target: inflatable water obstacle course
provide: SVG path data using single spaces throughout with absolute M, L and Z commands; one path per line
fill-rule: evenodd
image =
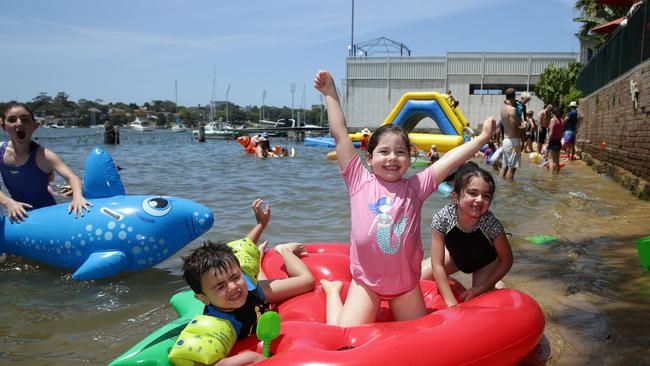
M 402 96 L 382 124 L 395 124 L 401 126 L 409 135 L 411 142 L 415 143 L 421 149 L 428 151 L 431 145 L 436 145 L 438 152 L 446 152 L 470 139 L 464 132 L 470 126 L 459 107 L 452 108 L 447 95 L 435 92 L 408 92 Z M 431 117 L 443 134 L 413 133 L 415 126 L 426 117 Z M 314 138 L 306 137 L 304 142 L 305 146 L 334 147 L 334 138 L 320 137 Z M 359 132 L 349 135 L 359 149 L 363 133 Z

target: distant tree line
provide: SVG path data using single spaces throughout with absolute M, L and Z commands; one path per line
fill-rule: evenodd
M 54 98 L 44 91 L 30 101 L 25 103 L 34 113 L 37 119 L 49 122 L 61 122 L 67 125 L 87 127 L 94 123 L 99 124 L 110 123 L 124 126 L 134 120 L 136 116 L 155 116 L 157 125 L 163 127 L 175 123 L 176 114 L 186 126 L 196 126 L 210 121 L 210 105 L 192 107 L 178 106 L 173 101 L 163 100 L 155 100 L 139 105 L 135 103 L 114 102 L 106 103 L 100 99 L 92 100 L 80 99 L 76 102 L 69 99 L 69 95 L 64 92 L 59 92 Z M 215 101 L 214 120 L 229 122 L 242 125 L 256 122 L 260 119 L 274 121 L 284 118 L 292 118 L 292 111 L 290 107 L 261 106 L 240 106 L 231 102 Z M 293 109 L 293 118 L 309 124 L 326 124 L 327 115 L 324 106 L 321 118 L 321 105 L 312 105 L 310 109 Z M 10 105 L 16 101 L 0 102 L 0 108 L 2 112 Z

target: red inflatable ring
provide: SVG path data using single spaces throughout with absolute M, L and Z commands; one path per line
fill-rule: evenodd
M 344 328 L 325 325 L 325 296 L 320 285 L 313 292 L 292 298 L 278 306 L 282 321 L 280 336 L 271 344 L 272 357 L 265 361 L 264 365 L 439 365 L 513 365 L 522 360 L 535 349 L 542 337 L 545 324 L 544 316 L 539 306 L 530 296 L 512 289 L 495 290 L 451 308 L 447 308 L 433 281 L 420 281 L 427 307 L 431 313 L 419 319 L 411 321 L 393 322 L 386 302 L 382 303 L 377 323 L 354 327 Z M 349 244 L 308 244 L 307 248 L 309 255 L 303 259 L 312 272 L 318 285 L 320 278 L 345 281 L 343 296 L 347 295 L 347 290 L 350 279 L 349 258 Z M 269 278 L 286 277 L 282 258 L 272 250 L 263 258 L 262 267 Z M 255 336 L 239 341 L 230 352 L 231 356 L 247 349 L 257 351 L 262 348 Z M 465 288 L 458 282 L 451 280 L 452 290 L 457 297 Z

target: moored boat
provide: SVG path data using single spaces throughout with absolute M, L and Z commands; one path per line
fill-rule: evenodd
M 153 131 L 153 127 L 148 123 L 150 122 L 140 120 L 137 116 L 134 121 L 129 124 L 129 128 L 133 129 L 134 131 L 143 132 L 149 132 Z

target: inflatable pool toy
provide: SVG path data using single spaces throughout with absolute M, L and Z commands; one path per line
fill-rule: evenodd
M 255 154 L 256 152 L 257 143 L 252 140 L 251 136 L 237 136 L 236 140 L 244 149 L 247 153 L 251 154 Z M 283 148 L 279 145 L 275 145 L 269 149 L 269 157 L 284 157 L 282 156 L 295 157 L 295 149 L 291 148 L 287 150 L 286 154 L 283 154 Z
M 273 153 L 268 155 L 271 157 L 295 157 L 296 155 L 296 151 L 293 147 L 287 150 L 285 147 L 284 150 L 281 146 L 277 145 L 276 146 L 272 151 L 270 151 Z
M 209 208 L 189 200 L 174 197 L 135 195 L 125 195 L 124 187 L 110 155 L 101 148 L 95 148 L 87 158 L 84 176 L 84 195 L 93 205 L 90 211 L 76 219 L 68 214 L 68 203 L 60 204 L 30 211 L 27 220 L 19 224 L 11 222 L 4 216 L 0 221 L 0 251 L 24 257 L 53 266 L 73 270 L 73 278 L 79 280 L 91 280 L 109 277 L 125 271 L 139 271 L 161 262 L 207 231 L 213 225 L 213 213 Z
M 305 137 L 304 142 L 304 146 L 319 147 L 335 148 L 335 142 L 333 137 Z M 353 141 L 353 145 L 358 149 L 362 146 L 360 141 Z
M 194 366 L 194 362 L 210 365 L 226 357 L 233 346 L 237 338 L 237 332 L 231 323 L 227 320 L 212 316 L 200 315 L 196 315 L 183 330 L 178 337 L 171 350 L 168 357 L 176 366 Z
M 640 260 L 641 267 L 646 271 L 650 270 L 650 236 L 639 239 L 635 241 L 638 253 Z
M 540 163 L 540 157 L 539 153 L 535 152 L 531 152 L 528 157 L 530 161 L 536 164 Z
M 395 124 L 401 126 L 409 135 L 410 141 L 423 150 L 428 151 L 431 145 L 436 145 L 439 152 L 446 152 L 468 141 L 471 137 L 467 132 L 469 128 L 469 124 L 459 108 L 452 108 L 449 104 L 449 99 L 447 95 L 434 92 L 408 92 L 403 95 L 382 124 Z M 436 134 L 412 133 L 418 122 L 427 117 L 431 118 L 437 125 L 443 134 Z M 305 146 L 335 147 L 334 138 L 319 137 L 321 138 L 305 138 Z M 349 135 L 356 148 L 360 148 L 362 139 L 367 136 L 366 130 Z
M 253 142 L 251 137 L 246 135 L 247 136 L 237 136 L 236 141 L 244 148 L 247 153 L 253 154 L 255 153 L 257 144 Z
M 412 157 L 411 162 L 411 168 L 418 169 L 422 169 L 427 167 L 430 166 L 430 161 L 429 159 L 419 158 L 413 159 Z
M 438 186 L 436 192 L 440 195 L 447 197 L 450 196 L 453 191 L 453 188 L 449 183 L 445 182 L 441 182 Z
M 260 253 L 258 248 L 252 240 L 246 237 L 247 238 L 240 239 L 227 243 L 233 250 L 244 273 L 252 280 L 254 284 L 257 284 L 257 279 L 259 272 Z
M 532 243 L 538 245 L 543 245 L 550 244 L 560 239 L 556 238 L 558 237 L 547 235 L 537 235 L 533 236 L 529 236 L 525 239 Z
M 527 356 L 540 341 L 544 327 L 544 317 L 537 303 L 527 295 L 511 289 L 496 290 L 447 309 L 433 281 L 421 281 L 425 302 L 432 313 L 415 321 L 393 322 L 386 302 L 382 302 L 377 323 L 356 327 L 343 328 L 325 325 L 325 297 L 319 285 L 313 292 L 293 298 L 277 306 L 282 322 L 279 338 L 272 347 L 272 357 L 264 362 L 270 365 L 302 365 L 306 364 L 335 365 L 422 364 L 456 365 L 463 364 L 481 365 L 515 364 Z M 152 364 L 159 365 L 171 365 L 167 356 L 179 333 L 194 316 L 202 313 L 203 305 L 187 290 L 172 297 L 172 304 L 181 317 L 156 331 L 111 363 L 112 366 Z M 314 275 L 316 283 L 323 278 L 331 280 L 337 279 L 347 281 L 342 294 L 346 294 L 350 278 L 349 265 L 349 245 L 337 244 L 306 244 L 309 257 L 302 258 Z M 263 270 L 272 278 L 287 277 L 281 257 L 275 253 L 268 253 L 262 262 Z M 260 351 L 262 347 L 255 337 L 251 336 L 236 343 L 229 355 L 233 355 L 245 350 Z M 460 283 L 449 280 L 456 297 L 465 289 Z
M 382 125 L 395 124 L 400 126 L 408 132 L 412 143 L 417 144 L 422 150 L 428 150 L 430 146 L 435 144 L 439 152 L 446 152 L 470 139 L 465 135 L 465 131 L 469 124 L 459 108 L 453 108 L 449 105 L 447 95 L 435 92 L 408 92 L 403 95 L 385 120 Z M 443 134 L 433 134 L 411 133 L 417 124 L 426 117 L 431 117 Z
M 382 302 L 378 316 L 378 322 L 361 326 L 344 328 L 325 325 L 325 295 L 318 284 L 314 291 L 288 300 L 276 306 L 282 322 L 279 336 L 271 347 L 271 357 L 264 362 L 268 365 L 303 365 L 307 364 L 330 365 L 422 365 L 426 364 L 447 365 L 513 365 L 525 358 L 538 344 L 543 334 L 545 322 L 540 306 L 530 296 L 511 289 L 495 290 L 451 308 L 447 308 L 433 281 L 420 281 L 425 302 L 430 314 L 413 321 L 394 322 L 386 301 Z M 172 305 L 181 317 L 156 331 L 112 362 L 110 366 L 129 365 L 171 365 L 167 356 L 179 333 L 193 317 L 202 313 L 203 305 L 195 299 L 191 290 L 172 296 Z M 315 277 L 316 285 L 322 279 L 344 281 L 343 295 L 345 296 L 351 279 L 349 267 L 349 244 L 306 244 L 308 255 L 302 259 Z M 263 257 L 262 268 L 269 278 L 287 278 L 281 257 L 271 251 Z M 261 352 L 262 346 L 254 335 L 235 343 L 230 356 L 246 350 Z M 457 297 L 465 288 L 458 282 L 450 278 L 451 289 Z

